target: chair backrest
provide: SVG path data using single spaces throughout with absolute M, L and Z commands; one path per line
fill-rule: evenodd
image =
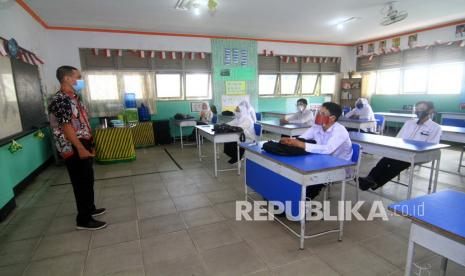
M 361 151 L 361 146 L 359 144 L 353 143 L 352 144 L 352 152 L 353 150 L 351 161 L 357 163 L 360 161 Z
M 212 116 L 212 124 L 217 124 L 218 120 L 218 116 L 216 114 Z
M 343 114 L 347 114 L 346 113 L 350 112 L 350 107 L 348 106 L 344 106 L 343 109 Z
M 257 123 L 254 123 L 254 128 L 255 134 L 257 138 L 257 140 L 261 140 L 262 132 L 262 125 Z
M 378 114 L 374 114 L 374 115 L 376 122 L 376 131 L 377 133 L 382 135 L 384 131 L 385 125 L 385 119 L 383 115 Z
M 257 121 L 261 121 L 262 119 L 262 114 L 258 112 L 257 111 L 256 116 Z

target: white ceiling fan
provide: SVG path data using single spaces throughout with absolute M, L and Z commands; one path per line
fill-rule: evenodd
M 199 13 L 200 8 L 203 7 L 207 7 L 210 12 L 215 12 L 218 4 L 218 0 L 178 0 L 175 6 L 175 9 L 179 10 L 188 11 L 192 10 L 195 14 Z
M 390 25 L 403 20 L 407 18 L 408 14 L 406 11 L 400 10 L 395 9 L 394 4 L 398 1 L 391 1 L 386 3 L 385 7 L 381 9 L 381 13 L 384 17 L 381 19 L 380 24 L 384 26 Z

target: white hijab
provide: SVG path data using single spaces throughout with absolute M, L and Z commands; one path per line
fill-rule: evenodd
M 239 109 L 240 110 L 235 112 L 235 118 L 227 124 L 240 127 L 244 130 L 244 132 L 247 140 L 255 140 L 255 138 L 254 123 L 249 111 L 243 101 L 238 105 Z
M 241 102 L 240 101 L 239 106 L 244 106 L 255 124 L 257 122 L 255 109 L 252 107 L 248 101 L 245 100 Z
M 202 109 L 200 113 L 200 118 L 202 122 L 206 123 L 210 123 L 212 118 L 212 112 L 211 110 L 208 102 L 206 102 L 202 104 Z M 204 110 L 203 105 L 204 104 L 206 104 L 207 107 Z

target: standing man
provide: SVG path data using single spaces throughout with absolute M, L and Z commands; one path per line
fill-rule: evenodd
M 94 184 L 93 159 L 95 152 L 91 130 L 86 109 L 80 99 L 81 91 L 84 87 L 84 83 L 79 70 L 70 66 L 60 66 L 56 72 L 56 76 L 61 86 L 60 90 L 52 97 L 49 107 L 50 121 L 51 126 L 56 143 L 56 148 L 60 154 L 64 159 L 73 188 L 78 213 L 76 219 L 77 229 L 94 230 L 105 228 L 107 223 L 96 220 L 93 217 L 104 214 L 106 210 L 104 208 L 96 209 L 94 202 Z

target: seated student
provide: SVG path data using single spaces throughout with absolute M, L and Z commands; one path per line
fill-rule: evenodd
M 413 119 L 406 122 L 404 124 L 397 136 L 400 138 L 439 144 L 442 131 L 441 126 L 429 119 L 434 112 L 434 103 L 427 101 L 421 101 L 416 104 L 416 114 L 419 119 Z M 367 177 L 359 177 L 359 188 L 364 191 L 370 189 L 375 190 L 385 184 L 404 170 L 410 167 L 410 163 L 389 158 L 382 158 L 370 172 Z
M 359 119 L 366 120 L 370 120 L 374 121 L 375 117 L 372 109 L 366 98 L 359 98 L 356 102 L 355 106 L 357 106 L 345 115 L 346 118 Z M 365 128 L 360 130 L 363 132 L 369 132 L 372 130 L 368 128 Z M 347 129 L 350 131 L 358 131 L 358 129 Z
M 229 125 L 234 126 L 241 127 L 244 131 L 246 141 L 251 142 L 255 140 L 254 124 L 253 120 L 248 112 L 247 107 L 242 103 L 236 107 L 235 114 L 235 119 L 228 123 Z M 231 164 L 234 164 L 238 162 L 237 155 L 237 142 L 230 142 L 224 144 L 224 153 L 231 158 L 228 162 Z M 240 158 L 241 160 L 244 153 L 244 149 L 240 148 Z
M 314 119 L 313 112 L 308 107 L 308 103 L 306 99 L 302 98 L 297 101 L 297 112 L 291 115 L 285 117 L 280 120 L 281 123 L 293 123 L 306 124 L 310 126 L 314 125 Z
M 203 102 L 205 103 L 202 103 L 202 109 L 200 113 L 200 119 L 197 124 L 200 125 L 207 125 L 211 123 L 213 115 L 213 113 L 210 108 L 208 103 L 207 102 Z
M 243 105 L 246 109 L 247 107 L 247 112 L 249 113 L 251 118 L 252 118 L 253 122 L 255 123 L 257 122 L 256 113 L 255 109 L 252 107 L 248 101 L 243 101 L 239 103 L 239 105 Z
M 306 143 L 297 139 L 291 138 L 282 138 L 281 142 L 285 144 L 302 148 L 311 153 L 328 154 L 347 160 L 350 160 L 352 156 L 352 144 L 347 131 L 344 126 L 336 122 L 342 113 L 342 109 L 338 104 L 331 102 L 324 102 L 321 107 L 315 118 L 315 125 L 298 137 L 307 140 L 313 140 L 317 143 Z M 307 186 L 307 197 L 311 199 L 316 197 L 324 186 L 324 185 Z

